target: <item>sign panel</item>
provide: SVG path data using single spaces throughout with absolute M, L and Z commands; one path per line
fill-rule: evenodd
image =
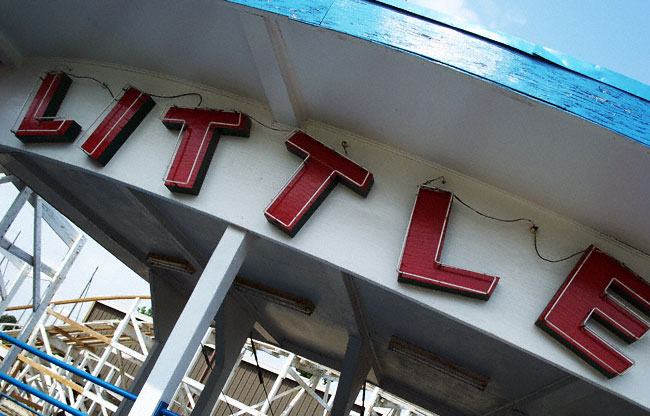
M 130 86 L 102 121 L 84 143 L 81 147 L 89 156 L 94 159 L 103 166 L 105 166 L 155 105 L 153 99 L 148 95 Z
M 650 317 L 650 285 L 619 262 L 592 245 L 576 265 L 569 276 L 536 322 L 538 326 L 573 351 L 603 374 L 610 378 L 620 375 L 633 365 L 632 361 L 596 334 L 588 325 L 590 320 L 596 321 L 628 343 L 638 340 L 650 328 L 649 324 L 631 310 L 626 303 Z
M 626 342 L 631 343 L 641 338 L 650 328 L 650 324 L 641 315 L 650 316 L 650 285 L 619 262 L 591 245 L 536 322 L 538 326 L 570 349 L 610 379 L 623 373 L 633 365 L 632 361 L 609 344 L 592 329 L 591 322 L 599 323 Z M 415 201 L 403 247 L 398 272 L 399 281 L 485 300 L 489 299 L 499 281 L 498 277 L 442 264 L 440 260 L 454 195 L 448 191 L 421 186 Z M 287 149 L 301 158 L 303 162 L 286 185 L 263 212 L 266 219 L 293 238 L 339 181 L 363 197 L 367 196 L 374 183 L 374 176 L 366 169 L 303 132 L 295 131 L 285 142 Z M 164 180 L 165 186 L 172 191 L 195 195 L 199 193 L 221 134 L 248 138 L 251 127 L 251 118 L 240 112 L 171 106 L 162 121 L 168 129 L 179 130 L 179 140 Z M 55 142 L 73 142 L 82 127 L 73 120 L 55 119 L 56 114 L 71 84 L 71 77 L 63 73 L 47 73 L 34 95 L 17 129 L 11 131 L 24 143 Z M 80 147 L 103 166 L 107 163 L 156 104 L 149 95 L 130 86 Z
M 28 108 L 27 112 L 17 130 L 13 131 L 16 137 L 25 143 L 62 142 L 73 142 L 81 130 L 81 126 L 73 120 L 58 119 L 55 117 L 72 82 L 70 77 L 63 73 L 47 73 Z
M 179 142 L 165 178 L 165 185 L 170 191 L 195 195 L 199 193 L 213 155 L 218 143 L 221 134 L 243 137 L 249 137 L 251 125 L 250 117 L 242 113 L 207 109 L 183 108 L 174 106 L 168 110 L 162 122 L 168 129 L 179 130 L 182 136 Z
M 439 263 L 453 200 L 453 193 L 425 187 L 420 187 L 410 220 L 398 272 L 398 278 L 400 282 L 408 283 L 486 300 L 491 296 L 499 280 L 497 277 L 453 267 Z
M 374 182 L 373 175 L 365 169 L 344 156 L 339 154 L 305 133 L 298 130 L 286 142 L 287 149 L 298 156 L 304 158 L 304 162 L 287 184 L 267 208 L 264 214 L 269 222 L 277 226 L 283 231 L 293 237 L 300 229 L 339 181 L 355 192 L 364 197 L 368 194 Z

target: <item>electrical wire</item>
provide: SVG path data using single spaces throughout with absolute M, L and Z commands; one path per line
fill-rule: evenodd
M 203 356 L 206 363 L 206 365 L 212 372 L 214 369 L 214 365 L 208 354 L 208 353 L 205 348 L 205 345 L 201 344 L 201 350 L 202 356 Z M 227 399 L 227 397 L 223 391 L 221 389 L 221 393 L 224 398 L 224 400 L 230 411 L 230 414 L 234 416 L 235 412 L 231 405 Z
M 273 412 L 271 403 L 269 397 L 269 396 L 263 381 L 263 376 L 262 371 L 260 366 L 253 339 L 252 338 L 252 333 L 249 337 L 251 342 L 252 351 L 255 359 L 258 375 L 259 380 L 265 394 L 267 402 L 269 405 L 269 409 L 271 413 L 272 416 L 274 416 L 274 412 Z
M 362 394 L 362 409 L 361 416 L 365 416 L 365 410 L 366 392 L 366 380 L 364 380 Z
M 537 229 L 536 224 L 530 219 L 526 218 L 504 219 L 488 215 L 477 210 L 469 205 L 454 194 L 454 199 L 477 214 L 486 218 L 491 219 L 497 221 L 508 223 L 521 222 L 528 222 L 533 228 Z
M 195 96 L 199 97 L 199 101 L 196 107 L 200 107 L 202 103 L 203 99 L 203 97 L 200 93 L 194 92 L 190 92 L 192 93 L 187 93 L 167 96 L 154 94 L 147 93 L 149 96 L 159 98 L 166 99 L 170 99 L 183 97 L 188 96 Z
M 95 78 L 94 77 L 77 75 L 73 74 L 72 73 L 63 71 L 63 73 L 71 77 L 79 79 L 88 79 L 93 81 L 99 84 L 108 91 L 112 98 L 114 99 L 116 97 L 106 83 Z
M 228 407 L 231 415 L 235 415 L 235 413 L 236 413 L 231 405 L 228 400 L 227 397 L 223 391 L 223 389 L 221 392 L 224 398 L 224 400 Z
M 533 235 L 534 250 L 539 258 L 550 263 L 557 263 L 565 261 L 582 254 L 586 252 L 587 248 L 583 249 L 565 257 L 558 259 L 551 259 L 542 255 L 539 250 L 537 240 L 537 236 L 539 228 L 532 219 L 527 218 L 503 219 L 488 215 L 479 211 L 472 207 L 454 194 L 453 198 L 469 209 L 479 215 L 492 220 L 508 223 L 521 222 L 526 222 L 531 225 L 530 230 Z
M 183 97 L 188 96 L 196 96 L 200 99 L 196 107 L 200 107 L 203 101 L 203 98 L 202 94 L 195 92 L 187 93 L 173 95 L 164 95 L 145 93 L 151 97 L 166 99 L 170 99 Z M 107 90 L 113 99 L 116 97 L 106 83 L 95 78 L 87 76 L 76 75 L 69 72 L 63 71 L 59 71 L 68 75 L 68 76 L 80 79 L 87 79 L 92 80 L 99 84 Z M 247 115 L 251 120 L 264 127 L 270 130 L 282 132 L 290 132 L 294 129 L 289 129 L 274 127 L 267 124 L 249 115 Z M 68 69 L 70 72 L 71 70 L 69 67 Z M 347 148 L 346 153 L 347 155 Z
M 341 141 L 341 145 L 343 149 L 346 156 L 348 156 L 348 150 L 347 150 L 349 146 L 348 142 L 344 140 L 345 141 Z
M 550 263 L 558 263 L 572 258 L 585 253 L 588 249 L 588 248 L 574 253 L 570 255 L 560 259 L 555 260 L 549 259 L 541 255 L 538 249 L 537 242 L 537 235 L 538 227 L 536 226 L 532 228 L 533 236 L 534 246 L 537 256 L 543 260 Z
M 562 262 L 583 254 L 589 249 L 587 248 L 581 250 L 560 259 L 551 259 L 544 256 L 539 251 L 537 239 L 539 228 L 532 219 L 523 217 L 517 218 L 507 219 L 495 217 L 484 213 L 471 206 L 456 195 L 452 194 L 454 199 L 464 206 L 480 216 L 493 220 L 506 223 L 527 222 L 530 226 L 530 230 L 533 235 L 533 244 L 536 255 L 542 260 L 551 263 L 557 263 Z M 446 183 L 444 176 L 439 176 L 439 177 L 429 180 L 423 183 L 422 186 L 428 185 L 436 181 L 441 180 L 442 185 Z
M 249 118 L 258 124 L 266 128 L 274 131 L 285 132 L 287 133 L 293 131 L 293 129 L 288 129 L 273 127 L 268 125 L 249 115 L 247 115 Z
M 95 275 L 98 270 L 99 266 L 96 266 L 96 267 L 89 280 L 84 288 L 78 298 L 81 299 L 85 297 L 89 290 L 89 288 Z M 75 308 L 77 307 L 77 303 L 75 303 L 72 308 L 69 314 L 68 313 L 68 318 L 70 318 L 73 313 Z M 77 313 L 76 317 L 76 321 L 79 321 L 79 318 L 82 308 L 80 307 Z
M 423 184 L 422 182 L 422 186 L 426 186 L 430 184 L 439 180 L 441 180 L 442 185 L 446 184 L 446 181 L 444 176 L 439 176 L 439 177 L 425 181 Z

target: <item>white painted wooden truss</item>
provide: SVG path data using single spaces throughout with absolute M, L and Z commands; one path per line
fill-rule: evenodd
M 124 388 L 132 381 L 154 343 L 152 318 L 137 312 L 138 306 L 147 296 L 133 297 L 130 308 L 120 311 L 125 315 L 120 319 L 78 322 L 70 318 L 70 306 L 73 301 L 61 301 L 46 308 L 46 317 L 54 322 L 46 326 L 42 318 L 28 338 L 28 342 L 43 351 L 94 375 L 99 375 L 108 382 Z M 285 399 L 286 405 L 279 411 L 275 404 L 275 416 L 288 416 L 302 398 L 309 396 L 320 405 L 319 415 L 329 415 L 336 393 L 339 376 L 338 372 L 266 343 L 255 341 L 255 347 L 263 370 L 275 377 L 268 390 L 268 399 L 253 403 L 246 403 L 222 392 L 218 403 L 226 404 L 234 415 L 267 416 L 272 403 Z M 71 376 L 64 370 L 21 352 L 11 375 L 43 392 L 90 415 L 113 415 L 122 398 L 101 388 Z M 362 415 L 353 410 L 350 414 L 354 416 L 428 416 L 433 414 L 368 383 L 366 388 L 365 411 Z M 169 407 L 183 415 L 190 415 L 205 385 L 188 376 L 199 360 L 204 360 L 201 349 L 197 349 L 188 370 L 177 389 Z M 236 376 L 237 370 L 241 365 L 256 366 L 249 339 L 244 346 L 224 386 L 225 392 Z M 4 392 L 14 396 L 20 395 L 29 405 L 45 414 L 56 413 L 54 408 L 7 385 Z M 204 335 L 201 345 L 214 348 L 214 331 L 211 327 Z M 280 389 L 285 379 L 296 383 L 292 388 Z M 8 347 L 0 344 L 0 357 L 6 357 Z M 98 301 L 98 297 L 74 300 L 78 302 Z M 355 402 L 358 410 L 362 404 L 361 392 Z M 26 309 L 32 305 L 11 307 L 11 310 Z M 19 330 L 8 330 L 8 335 L 16 336 Z M 126 367 L 131 362 L 137 364 L 129 372 Z M 106 300 L 125 297 L 107 297 Z
M 128 382 L 133 380 L 136 372 L 144 361 L 153 344 L 153 323 L 151 318 L 136 311 L 141 301 L 149 296 L 131 297 L 132 303 L 121 319 L 100 320 L 91 322 L 77 322 L 70 317 L 72 311 L 65 308 L 71 303 L 64 301 L 56 302 L 47 307 L 45 316 L 41 319 L 27 340 L 29 344 L 74 366 L 117 386 L 125 388 Z M 18 362 L 12 369 L 11 375 L 23 382 L 87 414 L 111 416 L 117 409 L 122 397 L 93 384 L 72 376 L 65 370 L 21 353 L 18 357 Z M 5 386 L 4 392 L 13 396 L 19 395 L 28 402 L 32 408 L 42 410 L 43 414 L 55 413 L 56 409 L 41 401 L 22 393 L 12 386 Z M 8 347 L 0 344 L 0 357 L 7 357 Z M 124 369 L 128 363 L 135 363 L 134 371 L 129 372 Z M 97 301 L 98 298 L 77 299 L 77 302 Z M 29 308 L 31 305 L 9 308 L 13 310 Z M 129 297 L 117 296 L 103 299 L 123 299 Z M 49 318 L 54 321 L 46 327 L 44 322 Z M 17 335 L 18 330 L 5 332 L 13 336 Z M 115 357 L 114 363 L 109 362 L 110 357 Z
M 276 409 L 274 415 L 279 416 L 288 416 L 296 404 L 306 395 L 311 396 L 320 406 L 323 416 L 329 415 L 335 397 L 339 376 L 338 372 L 298 356 L 290 352 L 259 341 L 254 341 L 261 368 L 277 376 L 263 401 L 252 403 L 245 403 L 221 392 L 219 402 L 227 404 L 232 415 L 270 416 L 269 409 L 272 403 L 289 396 L 290 400 L 280 412 Z M 434 414 L 405 401 L 369 383 L 366 388 L 365 411 L 363 415 L 353 410 L 350 416 L 429 416 Z M 191 395 L 198 395 L 202 392 L 204 384 L 185 376 L 177 390 L 170 407 L 176 405 L 181 407 L 180 414 L 191 415 L 196 398 Z M 227 391 L 241 363 L 256 365 L 249 339 L 244 346 L 222 390 Z M 297 386 L 280 392 L 280 387 L 285 379 L 296 382 Z M 197 360 L 202 359 L 200 351 L 197 352 L 190 368 L 194 367 Z M 355 402 L 360 408 L 362 404 L 362 395 L 360 392 Z M 211 337 L 211 330 L 204 339 L 204 343 Z M 310 374 L 309 379 L 299 374 Z
M 243 403 L 235 398 L 221 393 L 219 399 L 235 411 L 234 415 L 270 416 L 269 410 L 270 404 L 287 396 L 292 398 L 280 413 L 275 409 L 275 415 L 287 416 L 302 397 L 309 394 L 321 407 L 323 416 L 328 416 L 335 398 L 340 373 L 336 371 L 296 355 L 290 352 L 259 341 L 254 341 L 261 368 L 274 374 L 276 378 L 271 388 L 268 392 L 268 397 L 258 403 Z M 350 416 L 433 416 L 431 412 L 403 400 L 367 382 L 364 404 L 361 391 L 355 401 L 355 405 L 365 409 L 363 415 L 353 409 Z M 238 361 L 232 371 L 224 388 L 226 392 L 241 362 L 256 365 L 249 339 L 243 348 Z M 285 378 L 296 382 L 297 386 L 279 393 L 279 388 Z M 308 378 L 300 374 L 310 374 Z
M 32 277 L 32 312 L 17 338 L 24 342 L 35 333 L 36 328 L 45 316 L 47 306 L 66 277 L 69 270 L 86 242 L 86 236 L 81 232 L 75 229 L 69 221 L 17 179 L 11 176 L 3 176 L 0 184 L 8 184 L 13 183 L 20 191 L 0 222 L 0 253 L 3 257 L 2 261 L 9 261 L 20 271 L 17 278 L 9 285 L 4 276 L 0 271 L 0 293 L 2 300 L 0 304 L 0 316 L 4 313 L 20 288 L 28 277 Z M 29 200 L 34 208 L 34 240 L 32 256 L 5 237 L 9 228 Z M 54 268 L 41 262 L 41 225 L 43 218 L 69 249 L 58 267 Z M 4 359 L 0 368 L 0 372 L 9 373 L 20 352 L 17 347 L 12 347 Z M 47 281 L 47 286 L 44 292 L 41 291 L 41 280 Z

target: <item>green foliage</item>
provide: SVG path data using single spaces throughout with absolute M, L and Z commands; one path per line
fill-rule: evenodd
M 8 314 L 4 314 L 0 316 L 0 323 L 17 323 L 17 318 L 12 315 Z
M 141 307 L 137 309 L 137 311 L 142 314 L 147 316 L 152 317 L 152 308 L 150 307 L 148 308 L 144 306 Z
M 312 374 L 302 370 L 298 369 L 297 368 L 298 373 L 303 377 L 309 379 L 312 377 Z

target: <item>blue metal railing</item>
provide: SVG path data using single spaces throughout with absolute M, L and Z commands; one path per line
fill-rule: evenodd
M 20 402 L 14 398 L 4 393 L 0 393 L 0 396 L 9 400 L 17 405 L 34 414 L 38 416 L 43 416 L 43 415 L 35 410 L 24 404 Z
M 6 334 L 0 331 L 0 339 L 9 342 L 30 353 L 65 370 L 129 400 L 133 401 L 137 401 L 137 396 L 130 392 L 120 388 L 86 372 L 68 364 Z M 89 416 L 37 390 L 32 387 L 1 372 L 0 373 L 0 379 L 12 384 L 21 389 L 75 416 Z M 158 408 L 156 416 L 181 416 L 165 408 L 167 406 L 163 405 Z
M 19 388 L 71 414 L 75 416 L 89 416 L 75 409 L 68 405 L 55 399 L 44 393 L 20 381 L 1 372 L 0 373 L 0 379 L 14 385 Z

